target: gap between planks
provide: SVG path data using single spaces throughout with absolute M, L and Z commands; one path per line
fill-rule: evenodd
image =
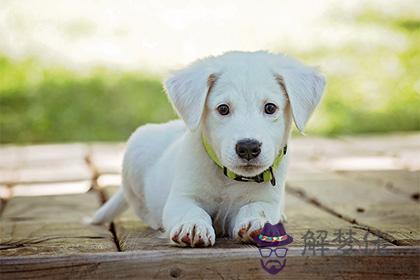
M 114 222 L 112 221 L 109 226 L 109 229 L 113 236 L 113 239 L 118 251 L 121 252 L 120 242 L 119 242 L 116 231 Z M 94 190 L 95 192 L 98 196 L 101 202 L 101 206 L 105 204 L 107 200 L 105 195 L 103 191 L 98 187 L 95 189 Z
M 290 194 L 311 204 L 318 208 L 335 216 L 336 217 L 355 225 L 359 226 L 360 229 L 371 233 L 376 236 L 381 238 L 395 245 L 399 246 L 403 246 L 399 240 L 395 240 L 392 236 L 380 230 L 365 224 L 356 221 L 356 219 L 344 215 L 325 205 L 315 198 L 310 196 L 303 190 L 295 188 L 287 184 L 287 188 Z
M 85 158 L 86 163 L 93 174 L 91 182 L 91 187 L 98 197 L 101 203 L 100 207 L 101 207 L 105 204 L 107 200 L 105 195 L 103 191 L 99 186 L 98 183 L 98 179 L 100 175 L 92 159 L 91 152 L 91 150 L 88 150 L 88 152 Z M 120 243 L 117 237 L 114 222 L 111 222 L 109 226 L 109 230 L 112 234 L 113 238 L 113 240 L 117 248 L 118 252 L 121 252 Z
M 297 223 L 287 223 L 288 232 L 294 237 L 294 242 L 292 246 L 302 249 L 304 245 L 302 238 L 308 231 L 315 232 L 319 230 L 325 231 L 326 229 L 330 234 L 327 242 L 332 241 L 331 236 L 339 230 L 353 230 L 353 236 L 363 237 L 367 233 L 366 229 L 354 226 L 347 221 L 340 219 L 333 215 L 303 200 L 288 193 L 288 200 L 293 207 L 289 208 L 288 214 L 290 221 L 300 221 Z M 121 251 L 147 250 L 151 248 L 158 250 L 164 250 L 170 248 L 168 240 L 155 231 L 149 228 L 132 212 L 129 211 L 120 217 L 114 220 L 115 230 L 120 245 Z M 232 249 L 247 246 L 255 248 L 254 246 L 240 243 L 232 239 L 218 237 L 216 243 L 215 249 L 220 248 Z M 370 235 L 366 241 L 371 245 L 379 240 L 388 246 L 396 246 L 375 235 Z M 107 199 L 116 192 L 116 187 L 104 187 L 104 193 Z M 362 242 L 360 238 L 356 246 L 360 246 Z
M 334 210 L 333 206 L 330 207 L 321 201 L 316 197 L 312 195 L 307 193 L 304 189 L 298 187 L 294 187 L 293 183 L 287 182 L 287 188 L 290 194 L 300 198 L 317 207 L 335 216 L 336 217 L 346 221 L 352 224 L 359 226 L 359 228 L 369 232 L 397 246 L 410 245 L 405 242 L 397 239 L 393 236 L 375 227 L 361 222 L 356 219 L 358 218 L 353 218 L 347 215 L 336 210 Z

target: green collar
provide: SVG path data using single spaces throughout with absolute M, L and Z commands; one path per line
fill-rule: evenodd
M 287 151 L 287 145 L 282 148 L 280 152 L 275 159 L 272 166 L 271 166 L 266 170 L 259 174 L 253 177 L 247 177 L 236 174 L 232 171 L 226 168 L 219 160 L 216 154 L 208 142 L 206 138 L 202 134 L 202 139 L 203 145 L 206 151 L 209 156 L 214 162 L 218 166 L 223 169 L 224 175 L 231 179 L 238 181 L 245 182 L 255 182 L 259 183 L 266 182 L 270 182 L 274 187 L 276 184 L 276 182 L 273 171 L 278 168 L 283 158 Z

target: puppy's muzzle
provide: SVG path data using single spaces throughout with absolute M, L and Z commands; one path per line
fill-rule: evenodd
M 237 154 L 240 158 L 248 160 L 248 161 L 254 158 L 258 157 L 258 156 L 261 152 L 261 147 L 262 143 L 254 139 L 243 139 L 239 141 L 238 141 L 235 148 Z

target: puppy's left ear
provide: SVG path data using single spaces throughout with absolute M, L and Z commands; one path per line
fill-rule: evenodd
M 178 114 L 184 121 L 189 129 L 193 131 L 199 127 L 203 113 L 207 96 L 216 80 L 216 76 L 209 67 L 200 63 L 195 63 L 184 69 L 177 71 L 170 77 L 164 83 L 166 91 L 172 103 Z
M 277 80 L 285 94 L 287 95 L 290 102 L 293 118 L 296 126 L 302 134 L 303 133 L 305 126 L 313 112 L 321 100 L 325 85 L 325 78 L 313 69 L 303 66 L 301 67 L 281 70 L 278 74 L 275 75 Z

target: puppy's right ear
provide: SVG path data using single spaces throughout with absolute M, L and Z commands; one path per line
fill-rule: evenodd
M 293 117 L 297 128 L 302 133 L 309 118 L 319 103 L 322 96 L 325 84 L 325 78 L 313 69 L 306 67 L 302 67 L 295 69 L 287 69 L 287 68 L 280 70 L 281 75 L 276 75 L 276 79 L 284 92 L 288 96 L 290 103 Z
M 177 71 L 170 77 L 164 83 L 166 91 L 172 103 L 178 114 L 184 121 L 189 129 L 193 131 L 199 127 L 203 113 L 207 96 L 211 88 L 214 84 L 216 80 L 216 75 L 210 70 L 208 66 L 199 62 L 191 65 L 184 69 Z

